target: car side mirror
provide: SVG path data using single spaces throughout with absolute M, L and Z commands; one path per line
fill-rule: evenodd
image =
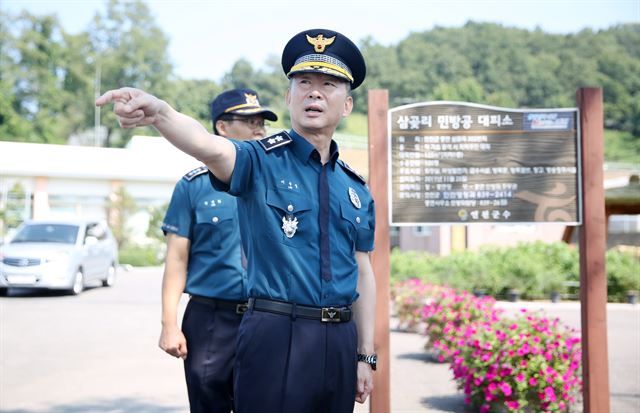
M 98 243 L 98 241 L 97 237 L 92 236 L 88 236 L 86 237 L 85 238 L 85 245 L 90 246 L 94 245 Z

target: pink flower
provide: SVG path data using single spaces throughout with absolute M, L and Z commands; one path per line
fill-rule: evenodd
M 529 380 L 529 384 L 532 386 L 538 385 L 537 384 L 538 382 L 536 378 L 535 377 L 531 377 Z
M 507 383 L 506 382 L 502 382 L 499 384 L 499 388 L 501 389 L 505 396 L 509 396 L 512 394 L 512 390 L 511 386 Z
M 481 413 L 488 413 L 490 410 L 490 406 L 486 404 L 484 404 L 480 406 L 479 411 Z
M 515 410 L 519 408 L 519 402 L 517 401 L 507 401 L 504 403 L 508 406 L 507 407 L 513 410 Z
M 549 386 L 547 386 L 544 390 L 546 397 L 549 401 L 554 402 L 556 401 L 556 396 L 553 387 Z
M 515 378 L 516 380 L 516 381 L 520 382 L 524 382 L 525 381 L 525 377 L 524 374 L 520 373 L 518 373 Z

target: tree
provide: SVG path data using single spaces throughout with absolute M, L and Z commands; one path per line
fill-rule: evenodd
M 63 143 L 68 133 L 72 128 L 70 121 L 60 115 L 75 97 L 63 88 L 65 76 L 65 33 L 55 16 L 38 17 L 24 11 L 18 18 L 2 14 L 2 67 L 0 113 L 2 120 L 2 130 L 17 140 L 30 142 Z M 17 32 L 17 36 L 11 36 L 11 28 Z
M 161 228 L 164 217 L 168 208 L 168 203 L 157 206 L 153 206 L 149 208 L 150 215 L 149 224 L 146 234 L 149 238 L 153 239 L 160 242 L 160 243 L 164 243 L 165 239 L 164 233 Z
M 162 97 L 167 101 L 177 110 L 200 121 L 208 130 L 212 130 L 211 118 L 209 104 L 222 90 L 216 83 L 208 80 L 191 80 L 177 79 L 172 82 L 171 86 Z
M 107 5 L 106 15 L 97 14 L 89 30 L 93 51 L 91 64 L 95 72 L 100 72 L 100 91 L 129 86 L 140 88 L 162 97 L 170 87 L 169 79 L 172 72 L 172 67 L 168 54 L 168 38 L 156 23 L 147 5 L 139 0 L 130 1 L 110 0 Z M 124 146 L 134 131 L 116 129 L 121 136 L 117 136 L 113 133 L 118 121 L 112 111 L 101 111 L 101 123 L 108 128 L 107 139 L 104 146 Z M 134 133 L 153 135 L 157 133 L 152 128 L 138 129 Z M 93 123 L 92 119 L 86 119 L 87 124 Z
M 128 225 L 129 218 L 137 211 L 137 205 L 134 199 L 126 190 L 122 185 L 117 190 L 110 195 L 107 206 L 107 214 L 109 225 L 121 249 L 127 245 L 130 241 L 132 233 L 131 229 Z
M 25 213 L 26 192 L 22 184 L 17 181 L 7 192 L 6 200 L 0 199 L 0 236 L 4 236 L 9 229 L 17 228 L 25 219 L 30 218 Z

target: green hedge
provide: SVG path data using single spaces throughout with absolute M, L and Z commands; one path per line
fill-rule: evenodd
M 120 264 L 128 264 L 134 266 L 153 266 L 160 265 L 162 262 L 158 248 L 154 246 L 128 246 L 119 250 L 119 260 Z
M 414 278 L 440 285 L 447 285 L 456 289 L 469 291 L 480 290 L 497 298 L 503 298 L 510 289 L 517 289 L 525 299 L 547 299 L 551 292 L 569 293 L 577 293 L 577 291 L 568 291 L 568 286 L 579 282 L 579 254 L 576 248 L 561 242 L 555 243 L 533 242 L 535 243 L 523 243 L 511 248 L 486 247 L 478 251 L 464 251 L 441 257 L 414 251 L 404 252 L 394 249 L 391 254 L 391 276 L 392 282 Z M 608 292 L 610 301 L 624 301 L 628 290 L 639 290 L 640 275 L 638 271 L 640 259 L 637 253 L 613 249 L 606 253 L 606 269 L 608 277 Z

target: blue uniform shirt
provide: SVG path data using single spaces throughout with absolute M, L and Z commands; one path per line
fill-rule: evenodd
M 237 216 L 237 205 L 236 198 L 224 192 L 214 190 L 207 175 L 207 168 L 203 166 L 188 173 L 176 184 L 162 227 L 164 233 L 171 232 L 190 240 L 189 261 L 185 292 L 189 294 L 228 300 L 246 300 L 245 282 L 246 274 L 242 267 L 240 234 Z
M 211 176 L 214 186 L 237 197 L 243 243 L 248 259 L 248 296 L 260 297 L 293 302 L 304 305 L 322 306 L 351 304 L 358 296 L 356 291 L 358 268 L 355 258 L 355 251 L 373 251 L 375 220 L 374 203 L 363 179 L 339 159 L 337 143 L 331 142 L 331 160 L 322 166 L 317 150 L 294 130 L 289 135 L 285 133 L 255 141 L 232 141 L 236 147 L 236 161 L 230 184 L 226 185 Z

